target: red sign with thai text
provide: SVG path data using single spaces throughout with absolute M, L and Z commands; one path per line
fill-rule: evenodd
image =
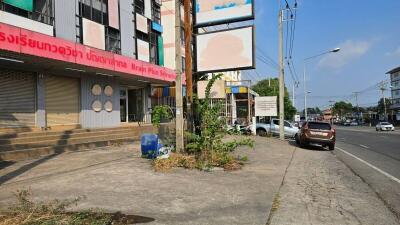
M 169 69 L 124 56 L 78 44 L 72 42 L 16 27 L 0 23 L 0 49 L 36 56 L 63 61 L 92 67 L 105 69 L 118 72 L 155 79 L 166 81 L 175 81 L 176 75 L 174 71 Z

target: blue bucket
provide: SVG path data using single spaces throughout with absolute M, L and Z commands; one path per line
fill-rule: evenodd
M 158 135 L 154 134 L 143 134 L 141 138 L 141 149 L 142 157 L 144 158 L 153 159 L 157 157 L 158 153 L 159 146 L 158 139 Z

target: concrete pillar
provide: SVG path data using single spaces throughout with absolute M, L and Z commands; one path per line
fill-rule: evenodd
M 41 73 L 40 72 L 37 76 L 37 88 L 36 86 L 37 92 L 36 97 L 37 101 L 36 116 L 36 126 L 39 128 L 46 128 L 46 120 L 45 101 L 45 75 Z

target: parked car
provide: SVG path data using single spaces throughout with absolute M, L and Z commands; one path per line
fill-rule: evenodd
M 350 126 L 358 126 L 359 125 L 357 121 L 352 121 L 350 124 Z
M 351 121 L 349 120 L 347 120 L 343 122 L 343 125 L 346 126 L 350 126 L 351 125 Z
M 395 129 L 393 125 L 388 122 L 379 122 L 376 126 L 376 131 L 395 131 Z
M 299 146 L 300 144 L 300 147 L 304 147 L 310 144 L 318 144 L 323 146 L 321 147 L 329 147 L 329 150 L 334 150 L 335 146 L 336 136 L 336 131 L 329 123 L 325 122 L 312 122 L 310 121 L 305 123 L 301 129 L 296 137 L 296 141 Z
M 271 133 L 273 135 L 279 135 L 279 119 L 272 119 L 270 123 L 269 124 L 265 123 L 257 123 L 256 126 L 256 131 L 257 135 L 264 136 L 265 136 L 269 133 Z M 286 137 L 293 138 L 298 133 L 299 129 L 288 121 L 285 120 L 284 123 L 284 132 Z

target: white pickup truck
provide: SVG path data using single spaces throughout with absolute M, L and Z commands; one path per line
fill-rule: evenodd
M 277 119 L 272 119 L 270 123 L 269 124 L 265 123 L 257 123 L 256 126 L 256 131 L 257 135 L 264 136 L 268 135 L 266 134 L 279 135 L 279 120 Z M 295 138 L 299 130 L 299 128 L 295 126 L 288 121 L 285 120 L 284 123 L 284 130 L 285 136 L 291 138 Z

